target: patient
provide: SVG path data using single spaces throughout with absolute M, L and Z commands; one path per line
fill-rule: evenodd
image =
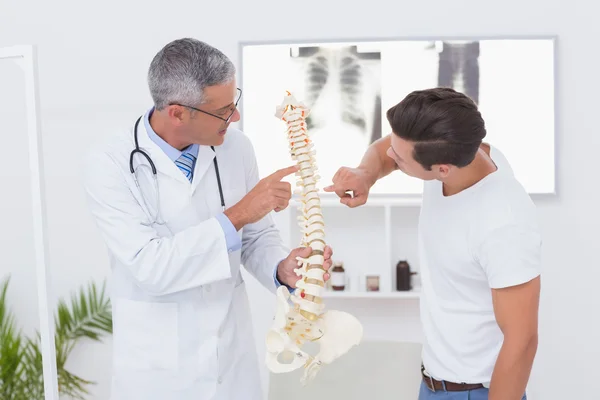
M 351 208 L 365 204 L 371 187 L 380 179 L 397 170 L 425 181 L 419 225 L 419 246 L 422 281 L 421 316 L 425 339 L 419 400 L 443 398 L 447 400 L 526 399 L 526 388 L 537 349 L 541 238 L 534 204 L 515 177 L 507 160 L 499 150 L 482 142 L 486 135 L 485 123 L 475 103 L 465 95 L 448 88 L 436 88 L 413 92 L 386 112 L 393 133 L 371 144 L 357 168 L 341 167 L 334 176 L 332 185 L 323 189 L 338 194 L 341 202 Z

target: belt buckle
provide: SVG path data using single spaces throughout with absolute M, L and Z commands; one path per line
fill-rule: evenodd
M 435 386 L 433 381 L 433 377 L 429 374 L 426 374 L 424 365 L 422 362 L 421 367 L 421 371 L 424 378 L 429 380 L 431 386 L 430 389 L 431 390 L 435 393 L 436 391 Z
M 428 377 L 431 385 L 431 390 L 435 393 L 436 391 L 434 383 L 432 376 L 429 375 Z

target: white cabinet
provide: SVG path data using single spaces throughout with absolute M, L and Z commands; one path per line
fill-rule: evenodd
M 417 244 L 417 231 L 420 208 L 420 199 L 383 200 L 371 199 L 364 206 L 353 208 L 347 207 L 334 198 L 322 194 L 322 211 L 325 222 L 326 243 L 332 247 L 334 253 L 332 260 L 343 263 L 346 277 L 346 287 L 344 291 L 327 290 L 326 298 L 349 298 L 414 299 L 419 298 L 420 277 Z M 300 246 L 301 232 L 296 218 L 301 214 L 301 204 L 294 198 L 290 203 L 288 216 L 289 220 L 288 245 L 293 248 Z M 412 278 L 413 289 L 409 291 L 396 291 L 396 264 L 402 260 L 408 262 L 412 271 L 417 272 Z M 379 291 L 367 291 L 366 284 L 367 276 L 377 276 L 379 280 Z

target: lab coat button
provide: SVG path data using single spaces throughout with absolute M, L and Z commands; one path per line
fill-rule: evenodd
M 223 383 L 222 382 L 222 378 L 219 378 L 218 381 L 219 384 Z

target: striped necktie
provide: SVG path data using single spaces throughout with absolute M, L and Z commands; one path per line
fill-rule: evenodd
M 191 183 L 193 176 L 193 172 L 195 164 L 196 157 L 189 153 L 182 153 L 182 154 L 175 162 L 175 163 L 188 179 Z

